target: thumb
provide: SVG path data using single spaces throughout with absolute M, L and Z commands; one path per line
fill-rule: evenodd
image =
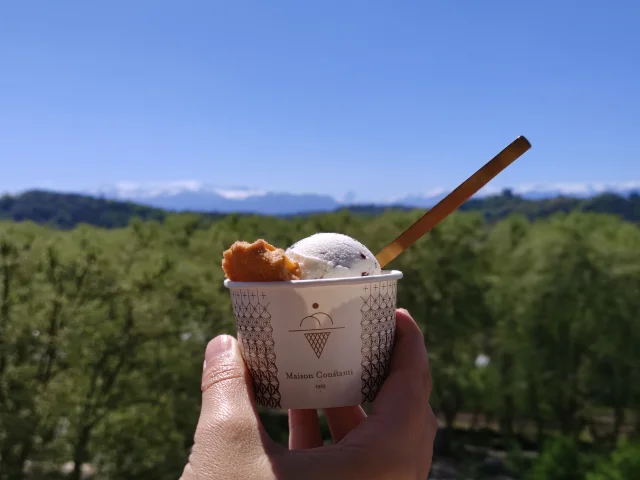
M 376 398 L 372 407 L 372 414 L 384 413 L 390 418 L 395 417 L 398 422 L 410 412 L 413 416 L 422 410 L 426 411 L 431 393 L 432 386 L 431 373 L 428 356 L 422 332 L 407 310 L 399 308 L 396 312 L 396 338 L 391 361 L 391 366 L 389 374 Z
M 207 345 L 201 386 L 202 394 L 202 408 L 195 435 L 194 454 L 201 452 L 205 458 L 211 458 L 211 452 L 215 451 L 227 457 L 225 461 L 238 452 L 247 454 L 264 452 L 264 445 L 270 441 L 262 425 L 255 405 L 251 377 L 242 357 L 236 340 L 230 335 L 222 335 L 215 338 Z
M 269 438 L 261 423 L 255 406 L 250 375 L 241 355 L 237 342 L 232 336 L 222 335 L 215 338 L 207 345 L 201 385 L 202 395 L 202 407 L 189 460 L 184 470 L 181 480 L 191 480 L 203 478 L 252 478 L 257 468 L 262 468 L 268 455 L 267 450 L 273 450 L 275 444 Z

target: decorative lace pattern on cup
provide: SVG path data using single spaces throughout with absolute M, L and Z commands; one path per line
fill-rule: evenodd
M 363 288 L 365 294 L 362 298 L 363 304 L 361 308 L 362 318 L 361 322 L 362 332 L 361 336 L 362 342 L 362 403 L 373 401 L 388 374 L 391 356 L 395 335 L 395 326 L 396 294 L 397 280 L 376 283 L 367 284 Z
M 263 292 L 248 290 L 236 290 L 231 293 L 233 310 L 236 321 L 238 338 L 243 357 L 250 371 L 257 403 L 263 406 L 274 408 L 280 408 L 281 404 L 280 386 L 277 374 L 276 358 L 272 333 L 271 316 L 268 310 L 268 304 L 265 300 L 266 296 Z

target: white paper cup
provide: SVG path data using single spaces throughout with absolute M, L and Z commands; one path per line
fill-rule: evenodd
M 243 357 L 251 373 L 256 400 L 259 405 L 273 408 L 294 409 L 326 408 L 356 405 L 373 400 L 387 376 L 395 335 L 396 319 L 397 281 L 403 276 L 400 271 L 393 270 L 374 276 L 279 282 L 236 282 L 225 280 L 224 285 L 230 289 L 238 339 Z

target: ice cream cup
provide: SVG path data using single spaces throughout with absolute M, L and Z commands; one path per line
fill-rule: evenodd
M 357 405 L 374 399 L 387 376 L 395 337 L 396 318 L 397 282 L 402 276 L 401 271 L 391 270 L 373 276 L 278 282 L 236 282 L 227 280 L 223 283 L 230 291 L 237 330 L 237 337 L 244 360 L 250 371 L 257 404 L 267 407 L 286 409 L 309 409 Z

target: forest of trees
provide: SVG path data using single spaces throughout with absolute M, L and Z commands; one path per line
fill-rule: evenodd
M 220 266 L 222 251 L 235 240 L 263 238 L 282 247 L 315 232 L 343 232 L 360 240 L 377 252 L 423 212 L 392 210 L 374 215 L 344 211 L 288 219 L 247 215 L 229 215 L 204 221 L 200 215 L 174 215 L 132 206 L 140 217 L 125 227 L 108 229 L 68 222 L 63 230 L 28 222 L 0 221 L 0 479 L 43 478 L 80 478 L 91 473 L 94 479 L 178 479 L 190 448 L 199 410 L 201 368 L 205 343 L 220 332 L 234 333 L 233 317 Z M 443 459 L 452 463 L 463 478 L 490 478 L 491 458 L 497 457 L 512 478 L 597 480 L 632 479 L 640 469 L 640 264 L 640 227 L 626 219 L 639 219 L 638 198 L 623 203 L 627 212 L 610 215 L 582 211 L 539 218 L 546 215 L 496 204 L 452 215 L 389 266 L 405 272 L 398 289 L 398 303 L 412 313 L 424 331 L 433 370 L 432 405 L 442 423 L 436 444 L 434 467 Z M 273 439 L 286 443 L 286 416 L 264 411 L 263 418 Z M 4 212 L 12 208 L 5 197 L 0 203 Z M 25 213 L 23 219 L 42 220 Z

